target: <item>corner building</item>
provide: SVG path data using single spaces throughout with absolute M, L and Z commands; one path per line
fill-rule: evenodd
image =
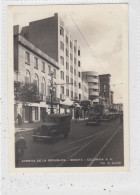
M 15 86 L 18 82 L 29 83 L 36 83 L 37 86 L 39 90 L 39 94 L 38 101 L 35 103 L 30 103 L 27 107 L 26 105 L 24 113 L 22 113 L 22 105 L 21 103 L 17 104 L 17 102 L 15 102 L 14 107 L 14 114 L 16 118 L 17 114 L 21 114 L 23 117 L 24 122 L 30 122 L 37 121 L 35 122 L 42 120 L 42 116 L 44 112 L 46 112 L 50 113 L 50 82 L 51 76 L 50 78 L 50 73 L 52 70 L 55 74 L 54 75 L 54 83 L 58 83 L 59 78 L 58 80 L 59 69 L 58 64 L 55 60 L 51 58 L 45 53 L 39 49 L 34 45 L 27 40 L 21 33 L 21 28 L 17 25 L 18 26 L 14 26 L 14 84 Z M 59 92 L 56 87 L 55 94 L 55 100 L 54 111 L 55 113 L 59 113 Z
M 81 67 L 81 49 L 79 44 L 77 40 L 74 39 L 74 38 L 66 28 L 64 23 L 62 19 L 59 17 L 57 13 L 55 13 L 54 16 L 40 20 L 31 22 L 30 21 L 29 26 L 23 27 L 22 32 L 23 36 L 36 46 L 36 47 L 40 49 L 45 53 L 56 61 L 57 61 L 59 67 L 58 76 L 59 80 L 58 83 L 61 84 L 57 86 L 57 90 L 59 91 L 60 97 L 58 97 L 62 100 L 65 100 L 65 98 L 75 99 L 81 100 L 82 98 L 82 90 L 79 84 L 80 83 L 82 82 Z

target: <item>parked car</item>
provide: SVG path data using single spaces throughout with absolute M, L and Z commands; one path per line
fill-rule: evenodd
M 101 117 L 100 113 L 93 113 L 95 114 L 90 114 L 87 120 L 86 121 L 86 126 L 93 125 L 100 125 L 101 123 Z
M 34 132 L 32 136 L 33 136 L 33 140 L 36 141 L 40 139 L 50 139 L 54 142 L 59 135 L 64 135 L 64 138 L 67 138 L 69 134 L 70 128 L 71 118 L 70 114 L 51 114 L 49 115 L 44 116 L 44 120 L 45 122 L 41 124 L 38 128 L 33 131 Z
M 27 147 L 26 141 L 24 137 L 22 136 L 20 131 L 17 131 L 15 134 L 15 148 L 16 162 L 18 159 L 19 161 L 22 156 L 23 156 L 24 152 L 24 151 Z

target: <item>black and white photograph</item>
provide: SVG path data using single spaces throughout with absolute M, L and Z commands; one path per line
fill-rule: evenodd
M 9 135 L 13 138 L 12 147 L 14 151 L 12 158 L 16 169 L 21 168 L 86 168 L 84 167 L 96 168 L 128 168 L 129 150 L 128 143 L 129 139 L 128 112 L 128 11 L 128 4 L 96 4 L 88 5 L 55 5 L 33 6 L 12 6 L 8 9 L 12 12 L 12 41 L 12 46 L 13 66 L 10 65 L 11 73 L 13 72 L 13 78 L 11 84 L 13 87 L 11 98 L 13 98 L 11 117 L 12 123 L 14 126 Z

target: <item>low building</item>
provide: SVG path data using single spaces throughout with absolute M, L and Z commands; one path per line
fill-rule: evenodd
M 14 26 L 14 83 L 20 82 L 27 83 L 34 83 L 37 85 L 39 92 L 39 96 L 38 103 L 31 103 L 27 106 L 25 108 L 23 113 L 22 107 L 21 103 L 17 104 L 17 102 L 15 102 L 14 109 L 15 113 L 15 117 L 19 114 L 23 116 L 23 121 L 26 122 L 38 121 L 42 120 L 42 116 L 44 112 L 46 112 L 50 113 L 50 82 L 51 78 L 50 73 L 53 72 L 54 74 L 54 84 L 59 82 L 59 67 L 57 62 L 35 46 L 22 36 L 20 32 L 21 32 L 20 28 L 17 24 L 17 26 Z M 55 113 L 59 113 L 59 100 L 60 94 L 58 90 L 57 89 L 57 85 L 55 86 L 54 95 L 54 103 L 56 102 L 55 106 L 54 104 L 54 109 Z

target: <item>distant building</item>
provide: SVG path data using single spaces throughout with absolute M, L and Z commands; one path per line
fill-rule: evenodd
M 89 92 L 89 100 L 92 100 L 92 103 L 95 104 L 99 103 L 99 84 L 98 73 L 93 71 L 85 71 L 83 72 L 82 73 L 82 78 L 86 80 L 87 80 L 88 84 Z
M 57 62 L 35 46 L 22 36 L 20 27 L 17 25 L 18 26 L 14 26 L 14 84 L 16 85 L 17 82 L 30 83 L 35 83 L 37 86 L 39 90 L 39 94 L 38 101 L 37 103 L 31 103 L 27 106 L 25 108 L 25 113 L 22 113 L 22 105 L 20 102 L 17 106 L 17 104 L 15 101 L 14 109 L 15 113 L 15 117 L 19 114 L 20 114 L 24 116 L 23 120 L 25 122 L 40 121 L 42 116 L 44 112 L 46 112 L 50 113 L 50 82 L 49 84 L 50 78 L 50 73 L 52 70 L 55 74 L 54 75 L 54 82 L 58 84 L 59 76 L 59 67 Z M 56 101 L 59 96 L 59 92 L 56 86 L 54 97 Z M 55 113 L 60 111 L 59 110 L 59 100 L 54 107 L 54 109 Z M 45 103 L 48 102 L 47 104 Z
M 102 74 L 104 75 L 99 75 L 99 84 L 100 82 L 99 93 L 100 97 L 102 97 L 106 99 L 110 100 L 110 92 L 111 94 L 110 85 L 110 79 L 111 75 L 109 74 Z
M 75 99 L 81 100 L 82 95 L 82 91 L 80 87 L 79 89 L 79 83 L 80 85 L 82 80 L 81 69 L 81 50 L 80 46 L 78 42 L 70 33 L 66 28 L 64 23 L 62 19 L 59 17 L 57 13 L 55 13 L 54 16 L 36 21 L 31 22 L 30 21 L 29 26 L 23 27 L 22 32 L 23 36 L 45 53 L 47 54 L 56 61 L 58 62 L 59 70 L 58 69 L 59 78 L 59 82 L 60 84 L 69 83 L 66 85 L 60 85 L 59 84 L 58 89 L 60 92 L 60 99 L 64 100 L 66 98 Z
M 109 112 L 109 111 L 111 107 L 111 103 L 113 100 L 113 92 L 111 95 L 110 83 L 110 79 L 111 75 L 109 74 L 102 74 L 104 75 L 99 75 L 99 89 L 100 101 L 100 105 L 103 105 L 104 107 L 104 114 L 110 113 Z

